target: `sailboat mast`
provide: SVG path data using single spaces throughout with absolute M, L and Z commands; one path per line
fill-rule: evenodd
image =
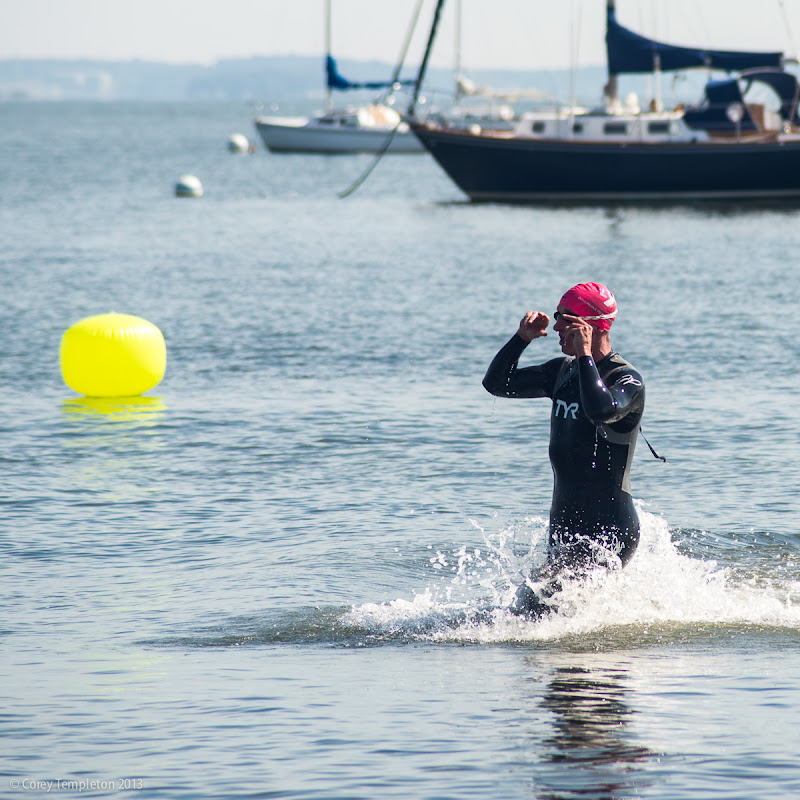
M 604 93 L 607 99 L 607 103 L 609 107 L 616 107 L 618 104 L 618 98 L 617 75 L 610 72 L 610 64 L 609 69 L 608 81 L 604 88 Z M 607 0 L 607 17 L 606 36 L 608 36 L 608 23 L 613 15 L 615 17 L 615 0 Z
M 409 116 L 413 116 L 416 108 L 417 103 L 426 72 L 428 63 L 438 27 L 445 0 L 437 0 L 437 4 L 435 9 L 432 23 L 424 55 L 418 73 L 416 80 L 413 95 L 407 113 Z
M 325 35 L 326 63 L 327 59 L 331 54 L 331 0 L 325 0 Z M 325 83 L 326 89 L 326 101 L 325 106 L 328 113 L 332 110 L 332 91 L 328 81 L 326 71 L 326 79 Z

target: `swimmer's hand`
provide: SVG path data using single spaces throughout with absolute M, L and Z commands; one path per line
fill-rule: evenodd
M 585 319 L 568 314 L 563 314 L 564 325 L 559 334 L 563 352 L 570 355 L 579 356 L 590 356 L 592 351 L 593 327 Z
M 547 336 L 547 328 L 550 321 L 548 316 L 542 312 L 534 311 L 528 311 L 522 319 L 519 325 L 518 334 L 524 341 L 529 342 L 536 338 Z

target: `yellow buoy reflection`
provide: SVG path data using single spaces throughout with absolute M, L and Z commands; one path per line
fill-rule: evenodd
M 158 420 L 167 407 L 161 397 L 151 397 L 136 396 L 132 397 L 107 398 L 99 397 L 74 397 L 66 399 L 63 403 L 62 408 L 65 413 L 92 416 L 103 416 L 114 422 L 144 422 Z

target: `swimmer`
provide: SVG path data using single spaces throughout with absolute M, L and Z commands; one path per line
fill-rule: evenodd
M 519 587 L 511 612 L 536 618 L 556 609 L 551 598 L 561 589 L 563 578 L 578 577 L 593 566 L 624 567 L 634 554 L 639 540 L 639 522 L 630 491 L 630 468 L 644 407 L 645 391 L 642 376 L 611 348 L 609 331 L 618 311 L 615 299 L 607 287 L 597 283 L 583 283 L 570 288 L 561 298 L 554 316 L 553 331 L 557 333 L 563 356 L 538 365 L 518 368 L 518 360 L 532 340 L 546 336 L 550 318 L 542 311 L 527 311 L 512 339 L 495 356 L 483 380 L 484 387 L 496 397 L 552 399 L 549 455 L 555 479 L 548 530 L 548 560 L 544 567 Z

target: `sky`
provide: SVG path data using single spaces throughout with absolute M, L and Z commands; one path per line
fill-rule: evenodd
M 173 63 L 213 64 L 222 59 L 272 55 L 321 55 L 325 49 L 324 0 L 0 0 L 0 58 L 53 58 L 115 60 L 137 59 Z M 585 65 L 604 65 L 604 0 L 461 0 L 461 63 L 466 70 L 486 68 L 541 69 L 569 67 L 574 62 Z M 673 43 L 727 49 L 780 50 L 797 58 L 796 42 L 800 36 L 800 0 L 621 0 L 617 0 L 617 20 L 634 30 Z M 418 0 L 332 0 L 331 50 L 338 59 L 377 60 L 394 64 L 400 55 Z M 447 1 L 432 64 L 451 67 L 455 62 L 456 0 Z M 424 0 L 406 63 L 419 64 L 436 0 Z

